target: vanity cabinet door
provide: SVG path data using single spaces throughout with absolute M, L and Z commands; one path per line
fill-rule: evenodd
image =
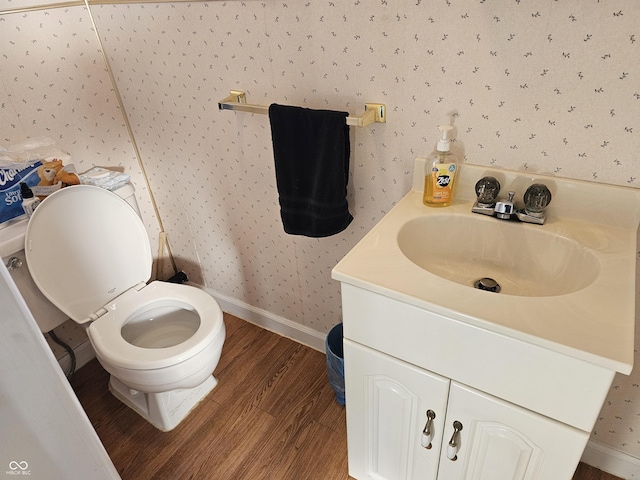
M 449 380 L 345 339 L 344 344 L 347 425 L 348 433 L 349 474 L 357 479 L 398 480 L 413 479 L 436 480 L 437 473 L 449 387 Z M 431 442 L 425 441 L 429 448 L 423 447 L 423 431 L 427 422 L 427 413 L 429 409 L 435 416 L 430 424 Z
M 571 480 L 589 436 L 587 433 L 459 384 L 451 382 L 438 480 Z M 457 447 L 452 449 L 448 444 L 454 435 L 454 422 L 459 422 L 462 427 L 453 440 Z M 456 461 L 449 459 L 457 448 Z

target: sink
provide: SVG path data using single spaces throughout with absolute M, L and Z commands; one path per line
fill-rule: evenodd
M 483 278 L 494 279 L 501 287 L 500 294 L 536 297 L 564 295 L 578 291 L 590 285 L 597 277 L 601 268 L 596 257 L 578 242 L 549 233 L 538 226 L 529 226 L 476 215 L 452 214 L 443 213 L 414 218 L 403 225 L 398 232 L 398 245 L 402 253 L 414 264 L 442 278 L 473 288 L 476 281 Z
M 636 320 L 636 266 L 638 255 L 637 233 L 640 222 L 640 189 L 615 186 L 465 164 L 459 169 L 454 200 L 447 208 L 430 208 L 422 204 L 425 159 L 417 158 L 414 170 L 413 187 L 332 270 L 332 277 L 340 282 L 397 300 L 421 311 L 512 338 L 626 374 L 630 372 L 634 363 L 634 332 Z M 503 192 L 516 191 L 516 202 L 532 183 L 543 183 L 550 189 L 553 199 L 543 226 L 494 218 L 470 212 L 475 200 L 475 182 L 486 175 L 497 177 Z M 500 283 L 500 293 L 473 288 L 475 282 L 487 276 Z M 424 340 L 431 348 L 437 341 L 437 332 L 430 332 Z M 389 311 L 384 313 L 393 322 L 400 313 Z

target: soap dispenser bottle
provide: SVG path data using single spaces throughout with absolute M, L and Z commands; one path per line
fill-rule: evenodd
M 27 215 L 29 219 L 40 202 L 39 198 L 34 196 L 33 192 L 29 186 L 26 183 L 22 182 L 20 183 L 21 195 L 23 199 L 22 206 L 24 211 Z
M 457 171 L 457 161 L 455 156 L 450 150 L 450 141 L 447 134 L 454 128 L 449 125 L 441 125 L 437 128 L 441 131 L 441 138 L 438 140 L 436 150 L 428 157 L 425 169 L 425 178 L 423 200 L 424 205 L 434 207 L 442 207 L 450 205 L 453 195 L 454 182 Z

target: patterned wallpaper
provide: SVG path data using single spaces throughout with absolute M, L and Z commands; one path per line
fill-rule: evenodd
M 69 153 L 78 173 L 83 172 L 96 165 L 129 172 L 138 190 L 137 198 L 153 245 L 153 252 L 157 251 L 157 223 L 135 153 L 120 110 L 87 10 L 81 6 L 69 9 L 54 9 L 30 13 L 0 15 L 0 145 L 5 147 L 22 141 L 29 137 L 44 136 L 55 140 L 58 147 Z
M 133 170 L 137 186 L 143 185 L 100 51 L 103 46 L 180 268 L 193 280 L 220 293 L 323 333 L 340 320 L 340 287 L 329 277 L 332 266 L 410 189 L 413 159 L 434 149 L 439 122 L 454 121 L 455 147 L 467 162 L 635 187 L 640 187 L 640 27 L 640 13 L 635 0 L 435 0 L 353 0 L 346 2 L 323 0 L 235 1 L 91 5 L 102 46 L 97 41 L 88 11 L 82 6 L 0 15 L 0 137 L 4 144 L 44 132 L 54 132 L 61 145 L 82 162 L 98 157 Z M 349 201 L 355 220 L 344 233 L 322 239 L 287 236 L 280 225 L 269 126 L 267 116 L 217 110 L 217 103 L 232 89 L 246 90 L 249 102 L 267 105 L 273 102 L 362 113 L 365 102 L 386 103 L 389 123 L 351 129 L 352 158 Z M 640 367 L 630 377 L 618 376 L 593 438 L 640 459 Z

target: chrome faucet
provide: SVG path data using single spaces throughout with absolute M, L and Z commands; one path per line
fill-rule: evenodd
M 499 201 L 495 203 L 494 209 L 495 215 L 497 218 L 509 220 L 514 212 L 514 202 L 515 191 L 508 191 L 508 201 Z
M 475 188 L 477 199 L 472 208 L 472 212 L 487 215 L 507 220 L 515 218 L 523 222 L 538 224 L 544 224 L 546 217 L 545 209 L 551 201 L 551 194 L 548 188 L 542 184 L 533 184 L 526 190 L 523 198 L 525 206 L 518 208 L 514 203 L 515 191 L 509 191 L 507 200 L 498 201 L 497 199 L 500 188 L 500 183 L 494 177 L 488 176 L 482 178 L 476 183 Z

